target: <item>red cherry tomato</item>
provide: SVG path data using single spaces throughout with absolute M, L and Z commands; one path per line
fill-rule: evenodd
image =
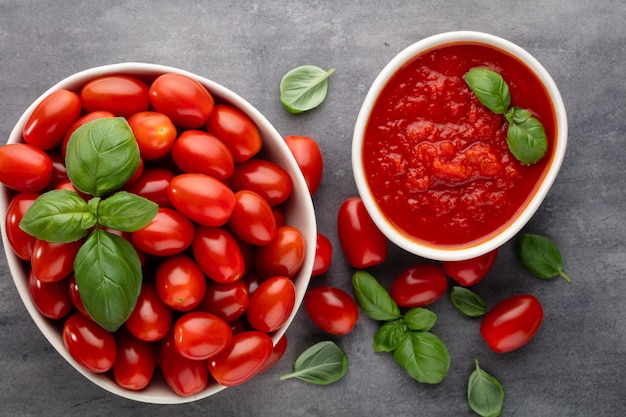
M 246 331 L 233 335 L 232 341 L 225 351 L 214 357 L 209 360 L 208 368 L 211 374 L 219 384 L 226 386 L 234 386 L 239 385 L 247 381 L 254 376 L 262 369 L 264 364 L 272 354 L 273 346 L 272 340 L 267 334 L 257 331 Z
M 311 276 L 316 276 L 320 275 L 324 273 L 330 268 L 332 256 L 332 244 L 329 238 L 321 233 L 317 233 L 316 249 L 314 263 L 312 272 Z
M 146 168 L 139 177 L 139 178 L 127 187 L 127 191 L 150 200 L 159 205 L 159 207 L 171 207 L 171 204 L 167 195 L 169 185 L 175 174 L 171 171 L 167 169 L 157 168 Z
M 277 330 L 287 321 L 293 310 L 295 303 L 296 293 L 295 286 L 289 278 L 284 276 L 276 276 L 261 282 L 256 291 L 251 295 L 247 313 L 248 322 L 254 329 L 268 333 Z
M 13 197 L 7 208 L 7 212 L 5 222 L 7 238 L 12 249 L 17 256 L 22 259 L 28 261 L 31 259 L 33 249 L 37 239 L 33 236 L 20 229 L 19 225 L 24 215 L 28 209 L 39 196 L 39 194 L 31 193 L 21 193 Z
M 293 182 L 286 170 L 273 162 L 257 158 L 253 158 L 243 163 L 236 165 L 232 176 L 230 177 L 229 182 L 234 191 L 245 190 L 250 190 L 262 196 L 271 206 L 275 206 L 287 200 L 291 194 L 293 186 Z
M 79 96 L 74 92 L 67 90 L 59 90 L 52 93 L 48 96 L 38 105 L 30 116 L 23 128 L 23 138 L 26 143 L 37 147 L 43 150 L 49 150 L 57 146 L 61 143 L 66 132 L 76 120 L 80 117 L 81 110 L 81 102 Z
M 62 141 L 61 152 L 63 158 L 65 158 L 67 144 L 73 132 L 81 126 L 91 121 L 96 120 L 101 118 L 112 117 L 116 117 L 113 113 L 106 111 L 94 111 L 83 116 L 73 123 L 70 127 L 66 132 L 64 136 Z
M 175 346 L 174 335 L 173 329 L 161 342 L 158 360 L 164 380 L 171 389 L 177 394 L 181 396 L 190 396 L 198 393 L 206 388 L 209 378 L 208 366 L 206 360 L 194 360 L 186 358 L 178 353 Z
M 170 201 L 175 208 L 192 220 L 203 225 L 210 226 L 220 226 L 225 224 L 231 214 L 235 204 L 235 199 L 233 191 L 222 182 L 212 177 L 202 174 L 186 173 L 174 177 L 170 182 L 168 190 L 168 196 Z
M 79 313 L 75 313 L 66 319 L 63 327 L 62 338 L 64 345 L 69 353 L 75 361 L 88 370 L 97 373 L 102 373 L 106 372 L 112 368 L 115 362 L 116 356 L 116 344 L 113 335 L 88 318 Z
M 204 131 L 196 130 L 188 130 L 180 134 L 173 147 L 171 152 L 172 158 L 177 166 L 184 172 L 189 173 L 199 173 L 214 177 L 220 180 L 224 180 L 232 175 L 235 163 L 231 151 L 224 143 L 214 136 Z
M 484 317 L 481 323 L 480 332 L 482 336 L 493 351 L 500 353 L 505 353 L 520 348 L 529 342 L 537 332 L 543 319 L 543 309 L 539 301 L 535 296 L 528 294 L 524 294 L 508 298 L 494 306 Z
M 305 309 L 309 317 L 319 328 L 328 333 L 336 335 L 343 335 L 352 331 L 358 319 L 359 312 L 357 304 L 351 296 L 343 290 L 338 288 L 327 286 L 321 286 L 309 289 L 306 294 L 304 300 Z
M 141 158 L 146 161 L 159 159 L 167 155 L 173 146 L 177 136 L 177 132 L 176 128 L 170 119 L 165 115 L 161 113 L 150 111 L 144 111 L 132 115 L 127 120 L 137 141 L 140 152 Z
M 69 295 L 66 281 L 61 281 L 46 283 L 39 280 L 31 270 L 28 276 L 28 287 L 31 298 L 38 311 L 44 316 L 51 319 L 59 319 L 66 316 L 72 310 L 73 304 Z
M 149 110 L 150 100 L 148 94 L 148 86 L 142 81 L 134 77 L 125 75 L 112 75 L 98 78 L 87 83 L 83 88 L 80 94 L 80 98 L 84 109 L 88 113 L 96 111 L 107 111 L 119 116 L 127 118 L 136 113 Z
M 52 161 L 52 171 L 50 183 L 48 184 L 48 188 L 54 188 L 60 183 L 68 180 L 67 171 L 64 159 L 59 151 L 54 150 L 49 152 L 48 153 Z
M 198 311 L 183 314 L 177 321 L 174 327 L 174 339 L 175 347 L 180 354 L 188 359 L 199 360 L 203 360 L 208 359 L 220 353 L 230 344 L 232 337 L 232 331 L 229 324 L 222 319 L 210 313 Z
M 78 311 L 86 317 L 90 317 L 84 307 L 77 284 L 76 283 L 75 276 L 71 275 L 67 280 L 68 292 L 73 305 Z
M 156 352 L 154 346 L 147 342 L 135 338 L 130 332 L 126 331 L 122 328 L 116 335 L 116 343 L 117 349 L 116 360 L 113 369 L 113 375 L 118 385 L 126 389 L 138 391 L 146 387 L 151 382 L 156 366 Z
M 0 146 L 0 182 L 6 186 L 20 192 L 37 192 L 41 191 L 48 186 L 52 178 L 53 166 L 51 157 L 41 149 L 35 146 L 23 143 L 14 143 Z
M 262 142 L 261 135 L 257 126 L 247 115 L 237 108 L 228 105 L 220 104 L 215 106 L 212 113 L 209 118 L 206 127 L 207 131 L 215 136 L 223 142 L 230 150 L 236 163 L 244 162 L 258 153 L 262 146 Z
M 276 235 L 276 220 L 272 209 L 265 199 L 254 192 L 245 190 L 234 193 L 235 203 L 227 224 L 229 229 L 238 237 L 244 241 L 254 245 L 264 245 L 270 243 Z
M 447 290 L 448 282 L 441 268 L 433 264 L 420 264 L 409 268 L 401 272 L 394 280 L 390 289 L 390 294 L 393 300 L 401 307 L 418 307 L 427 305 L 432 303 L 441 297 Z
M 206 279 L 202 271 L 198 265 L 193 259 L 186 255 L 181 254 L 166 258 L 157 268 L 155 276 L 155 285 L 160 297 L 167 305 L 176 310 L 181 311 L 190 311 L 199 305 L 205 296 L 206 286 Z
M 266 279 L 278 275 L 286 276 L 290 278 L 294 277 L 301 267 L 304 261 L 305 253 L 305 242 L 304 237 L 298 229 L 292 226 L 283 226 L 277 229 L 276 236 L 269 244 L 258 247 L 255 253 L 254 262 L 257 272 L 262 279 Z
M 68 243 L 47 242 L 42 240 L 37 240 L 33 248 L 33 252 L 31 260 L 32 269 L 38 279 L 44 282 L 52 282 L 59 281 L 67 277 L 73 272 L 74 262 L 77 254 L 83 243 L 83 239 Z
M 317 142 L 312 138 L 305 136 L 292 136 L 285 137 L 285 141 L 294 157 L 306 181 L 310 194 L 313 195 L 316 191 L 321 181 L 323 174 L 323 160 L 321 151 Z
M 208 283 L 204 299 L 198 307 L 198 310 L 211 313 L 225 320 L 226 322 L 231 323 L 244 314 L 248 308 L 249 302 L 248 282 L 242 279 L 228 283 Z
M 354 268 L 361 269 L 380 264 L 386 259 L 388 251 L 388 240 L 377 227 L 369 215 L 360 197 L 351 197 L 344 201 L 340 207 L 338 214 L 338 235 L 342 249 L 348 261 Z
M 284 355 L 288 347 L 288 343 L 287 336 L 284 334 L 276 343 L 273 348 L 270 356 L 265 362 L 261 368 L 257 373 L 258 374 L 262 373 L 268 370 L 274 366 Z
M 139 295 L 134 309 L 125 323 L 126 328 L 138 339 L 148 342 L 153 342 L 162 339 L 170 330 L 173 319 L 173 311 L 161 298 L 154 284 L 150 282 L 144 282 Z
M 149 91 L 150 100 L 154 108 L 159 112 L 167 115 L 175 125 L 186 128 L 190 128 L 194 129 L 203 126 L 214 109 L 214 99 L 208 90 L 196 80 L 184 75 L 168 73 L 159 76 L 151 85 Z
M 448 276 L 453 279 L 461 285 L 466 287 L 474 285 L 481 281 L 489 272 L 492 268 L 496 260 L 498 252 L 498 248 L 478 257 L 466 260 L 458 261 L 443 261 L 442 266 L 444 273 Z
M 216 282 L 221 283 L 233 282 L 239 280 L 244 275 L 245 269 L 244 258 L 236 240 L 229 232 L 222 228 L 217 227 L 197 226 L 194 239 L 192 243 L 192 250 L 195 258 L 206 275 Z
M 189 219 L 180 213 L 170 208 L 160 208 L 154 219 L 146 226 L 142 229 L 131 233 L 131 239 L 133 244 L 142 251 L 148 254 L 160 256 L 167 256 L 176 254 L 182 252 L 190 246 L 194 236 L 194 225 Z

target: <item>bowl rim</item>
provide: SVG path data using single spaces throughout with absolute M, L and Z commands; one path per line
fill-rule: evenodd
M 353 173 L 357 189 L 371 218 L 384 235 L 397 246 L 411 253 L 427 259 L 439 261 L 456 261 L 474 258 L 496 249 L 505 244 L 523 228 L 536 212 L 548 193 L 557 176 L 564 158 L 567 145 L 568 129 L 565 105 L 556 84 L 544 66 L 531 54 L 513 42 L 488 33 L 473 31 L 452 31 L 437 34 L 424 38 L 408 46 L 392 58 L 376 77 L 369 90 L 359 111 L 354 128 L 351 152 Z M 362 150 L 364 132 L 368 122 L 370 113 L 381 91 L 396 71 L 417 55 L 435 48 L 456 43 L 469 43 L 482 44 L 499 49 L 525 63 L 536 75 L 543 84 L 553 104 L 557 125 L 556 146 L 552 158 L 539 187 L 523 209 L 509 225 L 483 242 L 465 246 L 437 248 L 433 245 L 423 244 L 405 236 L 387 221 L 381 213 L 375 200 L 371 195 L 369 186 L 365 178 L 362 160 Z

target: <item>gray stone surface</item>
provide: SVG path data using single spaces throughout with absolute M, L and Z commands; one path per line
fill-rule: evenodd
M 519 266 L 510 244 L 504 245 L 492 275 L 475 288 L 491 306 L 508 295 L 530 291 L 542 300 L 546 318 L 534 340 L 524 348 L 503 356 L 490 352 L 478 334 L 479 321 L 464 318 L 443 298 L 431 307 L 440 316 L 435 330 L 446 343 L 452 358 L 450 373 L 439 386 L 425 386 L 412 381 L 388 354 L 375 354 L 372 349 L 372 337 L 378 325 L 362 315 L 353 333 L 338 338 L 322 334 L 301 310 L 288 333 L 289 348 L 283 360 L 269 372 L 245 385 L 225 390 L 211 398 L 180 406 L 158 406 L 125 400 L 99 389 L 70 367 L 45 341 L 22 305 L 4 259 L 0 263 L 0 416 L 206 416 L 472 416 L 465 399 L 466 383 L 475 358 L 502 382 L 507 395 L 502 415 L 519 417 L 622 416 L 626 411 L 626 208 L 625 185 L 626 31 L 626 4 L 625 0 L 473 1 L 267 1 L 259 2 L 193 1 L 60 1 L 0 0 L 0 136 L 6 138 L 23 110 L 48 87 L 76 71 L 104 64 L 132 61 L 166 64 L 188 70 L 224 84 L 258 107 L 283 135 L 307 134 L 319 140 L 325 159 L 325 177 L 314 199 L 320 231 L 330 236 L 335 246 L 332 269 L 312 284 L 329 284 L 350 290 L 351 269 L 342 258 L 336 232 L 336 212 L 343 199 L 356 193 L 350 166 L 350 144 L 354 120 L 370 83 L 391 57 L 409 44 L 431 34 L 453 30 L 480 30 L 507 38 L 533 53 L 552 75 L 563 94 L 570 122 L 569 149 L 561 172 L 545 202 L 525 230 L 550 236 L 559 246 L 573 283 L 535 280 Z M 284 72 L 303 63 L 335 68 L 326 102 L 315 111 L 297 116 L 287 113 L 278 101 L 278 84 Z M 350 355 L 350 372 L 340 381 L 330 386 L 313 386 L 296 380 L 278 381 L 278 376 L 289 371 L 296 356 L 311 344 L 324 339 L 333 339 Z M 420 260 L 392 247 L 388 263 L 371 271 L 387 286 L 400 269 Z

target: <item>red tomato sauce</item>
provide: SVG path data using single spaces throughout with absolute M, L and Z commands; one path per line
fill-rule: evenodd
M 363 150 L 364 171 L 371 190 L 380 208 L 396 228 L 420 242 L 455 247 L 470 246 L 486 236 L 494 235 L 512 221 L 532 197 L 553 156 L 556 133 L 556 116 L 547 92 L 535 74 L 521 62 L 504 52 L 480 44 L 452 44 L 423 53 L 397 71 L 380 93 L 366 127 Z M 526 166 L 518 162 L 510 152 L 506 142 L 506 121 L 502 115 L 494 114 L 481 104 L 464 81 L 463 75 L 474 67 L 486 67 L 499 73 L 510 87 L 511 105 L 529 109 L 543 124 L 549 141 L 547 155 L 534 165 Z

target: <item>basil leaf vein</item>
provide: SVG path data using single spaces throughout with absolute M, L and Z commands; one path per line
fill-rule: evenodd
M 433 312 L 425 308 L 417 307 L 419 308 L 412 308 L 407 311 L 404 316 L 404 320 L 405 320 L 409 329 L 416 331 L 429 331 L 435 324 L 437 319 L 437 315 Z
M 458 286 L 453 286 L 450 296 L 452 304 L 461 312 L 466 315 L 472 317 L 478 317 L 484 315 L 487 310 L 484 300 L 476 293 L 464 287 Z
M 521 263 L 535 276 L 542 279 L 551 279 L 560 276 L 568 282 L 572 282 L 571 278 L 563 271 L 563 262 L 561 254 L 556 245 L 547 237 L 536 234 L 524 233 L 520 237 L 517 243 L 516 252 Z
M 398 306 L 393 300 L 388 293 L 378 282 L 372 275 L 365 271 L 356 271 L 353 275 L 352 282 L 355 299 L 360 308 L 365 312 L 367 316 L 375 320 L 384 321 L 394 320 L 400 318 L 401 314 Z
M 497 72 L 484 68 L 473 68 L 464 75 L 464 80 L 482 104 L 496 114 L 505 114 L 510 106 L 510 94 L 508 85 L 501 76 Z
M 419 382 L 431 384 L 438 384 L 444 379 L 448 372 L 450 365 L 450 355 L 444 343 L 435 335 L 429 332 L 412 331 L 404 341 L 393 353 L 393 357 L 396 362 L 403 366 L 408 375 Z
M 497 379 L 480 368 L 477 358 L 475 360 L 475 369 L 471 374 L 469 378 L 467 392 L 467 398 L 468 404 L 472 410 L 482 417 L 496 417 L 501 414 L 504 402 L 504 391 L 502 386 Z
M 101 201 L 98 207 L 98 221 L 102 226 L 126 232 L 133 232 L 142 228 L 151 222 L 158 212 L 159 206 L 155 203 L 145 198 L 124 191 L 120 191 Z
M 282 79 L 280 85 L 280 101 L 287 110 L 293 113 L 300 113 L 314 108 L 320 105 L 326 97 L 328 88 L 328 79 L 335 70 L 333 68 L 327 71 L 312 65 L 304 65 L 293 69 L 286 73 Z
M 375 352 L 392 352 L 401 345 L 409 334 L 409 328 L 403 319 L 396 320 L 387 322 L 380 327 L 374 336 L 374 339 L 373 343 Z
M 307 349 L 296 359 L 293 372 L 288 374 L 283 375 L 278 379 L 283 380 L 291 378 L 296 378 L 311 383 L 319 385 L 326 385 L 335 382 L 344 376 L 348 369 L 348 356 L 341 348 L 331 341 L 323 341 L 312 346 Z

